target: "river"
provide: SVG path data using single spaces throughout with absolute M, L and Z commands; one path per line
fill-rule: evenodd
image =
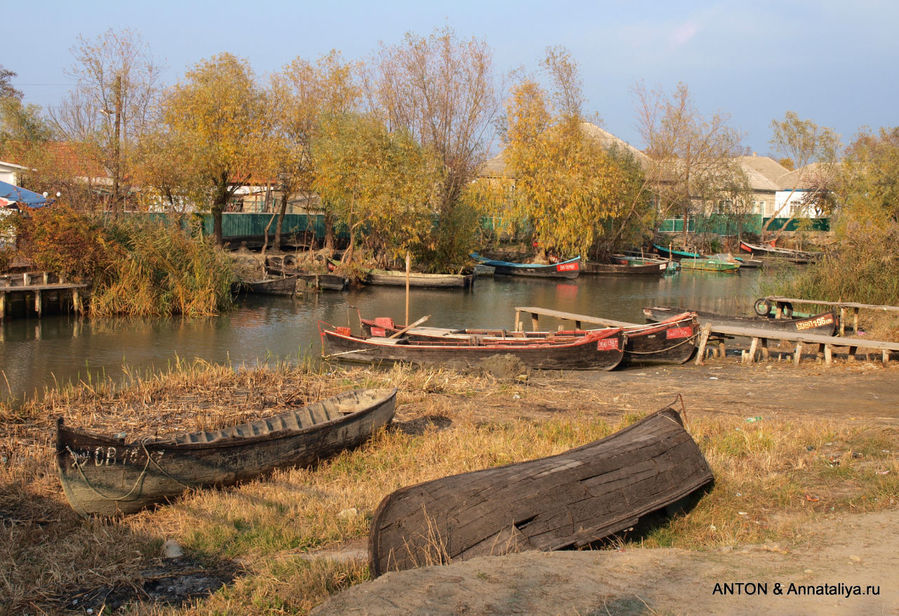
M 199 359 L 236 366 L 285 361 L 295 362 L 320 356 L 319 320 L 338 325 L 355 324 L 354 331 L 358 331 L 357 309 L 364 317 L 391 316 L 398 322 L 404 321 L 405 292 L 402 288 L 370 287 L 338 293 L 310 293 L 294 298 L 252 296 L 240 299 L 232 311 L 210 319 L 81 319 L 67 315 L 7 320 L 0 329 L 0 398 L 9 400 L 39 395 L 46 388 L 59 384 L 120 378 L 127 372 L 139 374 L 168 367 L 178 360 Z M 685 272 L 663 278 L 582 276 L 574 281 L 537 280 L 511 277 L 479 278 L 472 292 L 412 289 L 410 301 L 410 321 L 430 314 L 428 325 L 455 327 L 514 327 L 515 306 L 535 306 L 626 321 L 643 322 L 642 307 L 650 305 L 671 305 L 722 312 L 751 314 L 762 270 L 748 270 L 733 274 Z

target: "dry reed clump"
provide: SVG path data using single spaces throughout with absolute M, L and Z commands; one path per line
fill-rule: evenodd
M 167 538 L 177 540 L 190 558 L 211 570 L 225 566 L 241 571 L 235 581 L 208 598 L 178 608 L 139 603 L 141 593 L 135 591 L 131 614 L 305 613 L 332 593 L 368 577 L 364 564 L 307 558 L 317 550 L 364 540 L 371 516 L 379 501 L 396 488 L 452 474 L 555 454 L 610 434 L 640 417 L 593 402 L 592 393 L 532 382 L 526 385 L 439 369 L 280 366 L 272 369 L 237 370 L 197 362 L 181 363 L 165 375 L 132 376 L 124 389 L 105 384 L 56 391 L 18 410 L 2 409 L 0 484 L 0 601 L 14 612 L 55 610 L 80 590 L 108 586 L 140 588 L 143 570 L 161 564 L 160 547 Z M 311 469 L 283 469 L 269 477 L 224 490 L 194 490 L 169 505 L 116 520 L 81 520 L 67 507 L 52 469 L 52 419 L 62 414 L 69 423 L 105 433 L 129 432 L 129 438 L 225 426 L 353 388 L 399 386 L 396 424 L 355 450 L 343 452 Z M 690 415 L 688 426 L 713 468 L 717 485 L 689 512 L 652 529 L 640 539 L 646 544 L 705 548 L 751 541 L 791 542 L 807 523 L 828 512 L 864 511 L 896 506 L 898 468 L 896 430 L 869 430 L 835 422 L 767 420 L 748 424 L 743 418 Z M 521 419 L 517 412 L 528 405 L 553 411 Z

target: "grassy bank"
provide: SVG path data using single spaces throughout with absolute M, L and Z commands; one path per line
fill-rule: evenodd
M 532 377 L 528 383 L 501 381 L 490 376 L 397 367 L 390 370 L 296 367 L 240 371 L 200 364 L 182 364 L 165 375 L 132 377 L 123 389 L 104 384 L 53 392 L 18 409 L 0 408 L 0 572 L 0 605 L 11 613 L 55 612 L 75 599 L 95 610 L 127 600 L 137 603 L 130 614 L 305 613 L 332 593 L 369 578 L 364 563 L 307 558 L 315 550 L 365 542 L 372 512 L 383 497 L 399 487 L 455 473 L 554 454 L 607 435 L 669 401 L 635 414 L 619 411 L 604 392 L 565 389 L 549 378 Z M 69 424 L 107 433 L 127 432 L 129 439 L 176 431 L 219 427 L 353 388 L 390 385 L 399 388 L 396 424 L 356 450 L 345 452 L 313 469 L 292 469 L 231 489 L 194 491 L 170 505 L 113 521 L 79 519 L 67 506 L 52 467 L 52 424 L 59 415 Z M 805 419 L 749 421 L 743 416 L 690 414 L 686 423 L 717 476 L 715 486 L 690 513 L 629 540 L 645 545 L 707 549 L 749 542 L 770 542 L 786 548 L 815 520 L 830 513 L 870 511 L 895 507 L 899 489 L 896 430 L 847 422 Z M 161 559 L 163 542 L 173 539 L 186 551 L 178 570 L 216 574 L 229 583 L 211 596 L 173 607 L 149 600 L 147 580 L 159 578 L 170 584 L 173 562 Z M 518 414 L 527 405 L 556 411 L 539 415 Z

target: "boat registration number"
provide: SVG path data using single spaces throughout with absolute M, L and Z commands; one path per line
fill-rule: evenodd
M 579 266 L 577 262 L 572 263 L 563 263 L 556 266 L 557 271 L 579 271 Z
M 796 323 L 796 330 L 801 331 L 827 325 L 834 323 L 832 315 L 824 315 L 811 320 Z
M 692 336 L 693 332 L 692 327 L 686 326 L 685 327 L 671 328 L 666 331 L 666 339 L 673 339 L 686 338 Z
M 606 338 L 598 340 L 597 345 L 597 349 L 601 351 L 606 350 L 617 350 L 619 347 L 617 338 Z

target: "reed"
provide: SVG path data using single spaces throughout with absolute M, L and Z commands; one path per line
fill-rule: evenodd
M 129 614 L 306 613 L 330 594 L 369 578 L 365 563 L 315 558 L 316 551 L 365 543 L 371 515 L 381 499 L 396 488 L 448 475 L 555 454 L 608 435 L 642 416 L 618 410 L 602 391 L 576 390 L 534 375 L 526 384 L 446 370 L 395 366 L 388 370 L 307 365 L 235 370 L 221 366 L 178 360 L 165 374 L 129 374 L 123 387 L 102 381 L 53 391 L 18 408 L 0 407 L 0 604 L 13 613 L 60 610 L 68 599 L 89 588 L 139 588 L 146 570 L 165 565 L 160 557 L 164 540 L 176 539 L 191 560 L 211 572 L 221 568 L 237 572 L 235 580 L 209 597 L 172 608 L 143 602 L 135 591 Z M 127 432 L 130 438 L 224 426 L 353 388 L 400 386 L 396 423 L 356 450 L 346 451 L 310 469 L 289 469 L 227 490 L 194 490 L 171 504 L 116 520 L 81 520 L 66 505 L 52 467 L 53 420 L 62 414 L 69 424 L 107 433 Z M 743 417 L 689 414 L 688 428 L 712 466 L 717 482 L 688 515 L 678 515 L 638 534 L 623 535 L 619 543 L 703 549 L 749 542 L 794 542 L 804 526 L 830 513 L 869 511 L 895 507 L 899 488 L 896 432 L 855 423 L 772 419 L 748 424 Z M 561 411 L 519 418 L 521 404 Z

